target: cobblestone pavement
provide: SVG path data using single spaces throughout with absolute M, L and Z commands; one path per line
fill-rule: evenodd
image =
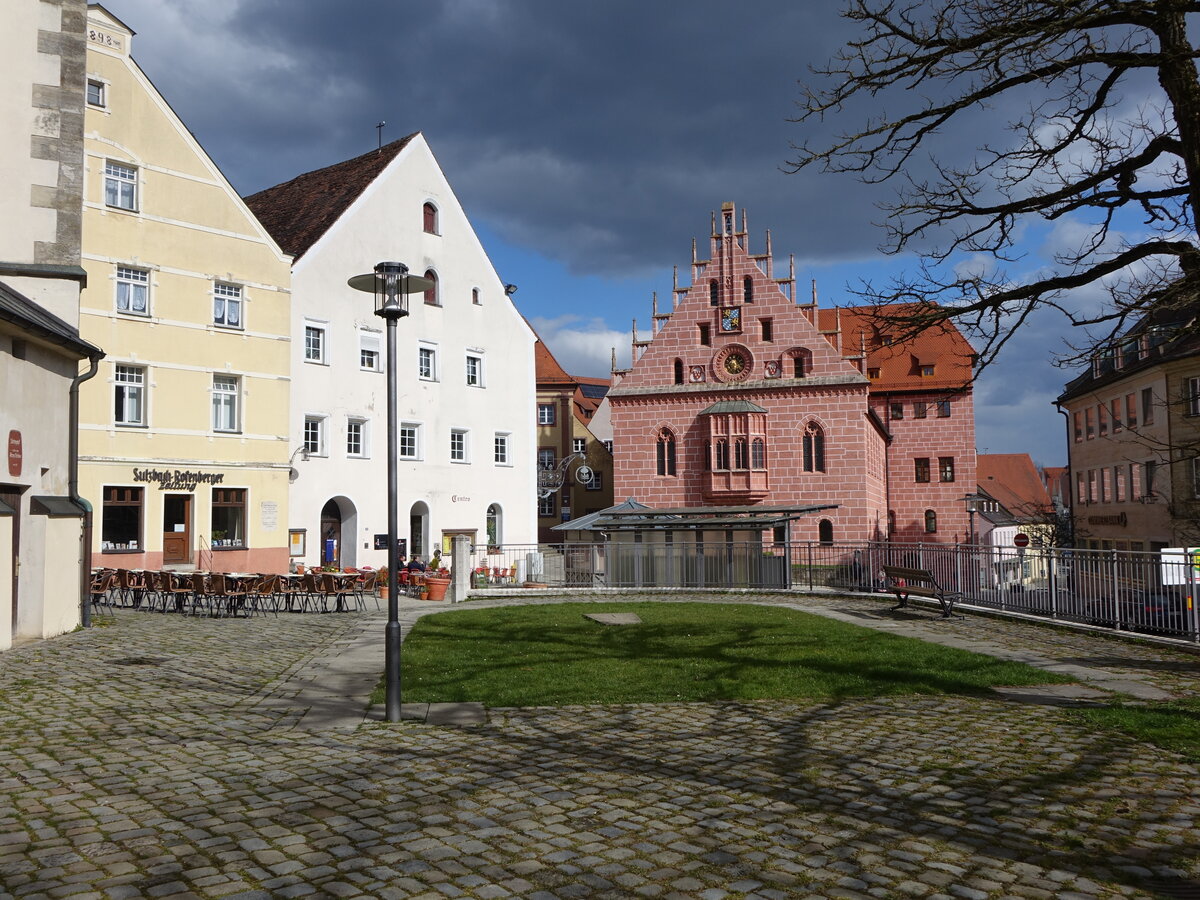
M 487 724 L 466 729 L 370 723 L 352 731 L 298 729 L 297 678 L 368 628 L 382 634 L 381 615 L 284 616 L 247 622 L 121 612 L 103 627 L 0 653 L 0 897 L 698 897 L 1179 898 L 1200 896 L 1198 769 L 1163 751 L 1093 729 L 1069 708 L 988 698 L 926 697 L 814 704 L 771 702 L 490 710 Z M 981 617 L 943 622 L 924 614 L 879 620 L 882 603 L 862 598 L 762 598 L 956 640 L 975 641 L 1119 673 L 1182 695 L 1197 693 L 1197 657 L 1172 649 Z

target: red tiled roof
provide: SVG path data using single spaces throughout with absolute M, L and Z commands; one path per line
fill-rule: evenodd
M 978 454 L 977 459 L 977 481 L 980 489 L 999 502 L 1011 513 L 1018 517 L 1034 515 L 1051 507 L 1051 499 L 1030 456 L 1024 453 L 1012 454 Z
M 877 306 L 844 307 L 818 310 L 818 324 L 822 331 L 832 331 L 840 325 L 842 356 L 853 357 L 866 350 L 865 370 L 879 368 L 879 377 L 872 379 L 872 390 L 952 390 L 966 387 L 971 382 L 975 352 L 969 343 L 950 321 L 930 327 L 910 340 L 888 344 L 881 342 L 888 332 L 887 316 L 898 316 L 913 308 L 910 304 L 890 304 Z M 921 376 L 922 365 L 934 365 L 934 375 Z
M 560 365 L 540 338 L 535 343 L 535 365 L 536 379 L 538 386 L 572 386 L 576 384 L 576 379 L 572 378 Z
M 247 205 L 284 251 L 298 259 L 315 244 L 408 143 L 421 132 L 415 132 L 375 151 L 317 170 L 309 172 L 245 198 Z

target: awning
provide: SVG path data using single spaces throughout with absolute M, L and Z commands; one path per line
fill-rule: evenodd
M 82 517 L 86 512 L 85 508 L 66 496 L 31 496 L 30 501 L 30 508 L 31 514 L 48 516 L 52 518 L 67 517 Z

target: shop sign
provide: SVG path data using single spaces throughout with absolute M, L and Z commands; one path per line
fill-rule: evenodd
M 148 483 L 157 482 L 160 490 L 167 490 L 193 492 L 200 483 L 213 485 L 223 483 L 225 477 L 225 473 L 207 473 L 191 470 L 177 470 L 140 469 L 134 468 L 133 473 L 133 482 Z
M 1102 526 L 1110 526 L 1125 527 L 1127 524 L 1127 516 L 1125 512 L 1113 515 L 1105 515 L 1089 516 L 1087 520 L 1089 525 Z
M 20 431 L 16 430 L 10 430 L 8 440 L 8 471 L 10 476 L 17 477 L 21 475 L 23 459 L 23 452 L 22 435 Z

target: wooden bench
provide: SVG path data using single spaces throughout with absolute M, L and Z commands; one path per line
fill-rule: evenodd
M 961 594 L 945 591 L 937 583 L 931 571 L 923 569 L 884 565 L 883 570 L 887 583 L 887 589 L 896 595 L 899 601 L 894 610 L 908 607 L 908 599 L 909 595 L 936 599 L 941 607 L 943 618 L 951 618 L 955 604 L 961 598 Z

